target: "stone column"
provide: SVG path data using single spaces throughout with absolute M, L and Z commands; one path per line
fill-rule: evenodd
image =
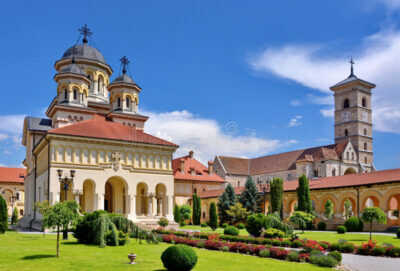
M 96 206 L 98 211 L 99 210 L 104 210 L 104 194 L 96 193 L 97 202 Z
M 129 196 L 130 206 L 130 212 L 128 214 L 128 218 L 133 221 L 137 220 L 136 219 L 136 195 L 132 195 L 134 196 Z
M 153 205 L 152 207 L 153 201 L 153 197 L 154 196 L 150 195 L 148 197 L 148 212 L 147 216 L 153 216 Z
M 152 216 L 156 216 L 157 214 L 157 200 L 155 196 L 153 196 L 152 199 L 152 208 L 153 206 L 152 211 Z
M 166 196 L 167 198 L 167 208 L 166 208 L 167 210 L 166 215 L 168 220 L 173 221 L 173 195 L 169 195 L 171 196 Z

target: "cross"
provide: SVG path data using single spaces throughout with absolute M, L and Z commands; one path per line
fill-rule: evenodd
M 87 24 L 84 25 L 84 26 L 77 30 L 83 35 L 83 43 L 87 43 L 88 41 L 88 39 L 87 38 L 93 34 L 89 28 L 88 29 Z
M 122 64 L 123 68 L 122 72 L 124 73 L 122 74 L 126 74 L 127 70 L 127 66 L 130 62 L 126 56 L 123 56 L 120 60 Z
M 353 60 L 352 56 L 349 62 L 351 65 L 351 72 L 350 76 L 353 76 L 354 74 L 353 70 L 353 66 L 355 63 Z

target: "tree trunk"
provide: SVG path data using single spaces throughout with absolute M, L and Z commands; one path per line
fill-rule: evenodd
M 59 237 L 60 229 L 58 225 L 57 227 L 57 240 L 56 253 L 58 258 L 59 256 L 59 240 L 60 238 Z
M 68 225 L 64 225 L 63 228 L 63 240 L 68 240 Z

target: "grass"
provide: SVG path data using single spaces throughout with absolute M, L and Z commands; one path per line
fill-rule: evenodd
M 55 257 L 55 248 L 56 246 L 55 235 L 47 235 L 44 237 L 40 234 L 21 234 L 14 232 L 8 232 L 0 237 L 0 270 L 4 271 L 9 270 L 99 270 L 126 270 L 149 271 L 160 271 L 164 270 L 160 259 L 161 253 L 170 245 L 163 243 L 156 245 L 143 243 L 139 244 L 132 240 L 128 245 L 120 247 L 112 247 L 100 248 L 96 246 L 92 246 L 77 244 L 73 238 L 68 241 L 62 242 L 61 247 L 61 255 L 59 259 Z M 193 271 L 239 271 L 246 270 L 259 271 L 263 270 L 276 271 L 282 270 L 289 271 L 307 271 L 330 270 L 303 263 L 295 263 L 225 252 L 211 251 L 203 249 L 195 249 L 198 256 L 198 262 Z M 127 253 L 133 252 L 137 254 L 137 265 L 128 265 Z

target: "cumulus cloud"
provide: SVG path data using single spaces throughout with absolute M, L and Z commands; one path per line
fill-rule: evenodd
M 0 116 L 0 130 L 1 132 L 13 135 L 17 135 L 22 133 L 23 126 L 23 122 L 25 117 L 25 115 L 2 115 L 4 116 Z
M 290 119 L 288 126 L 291 127 L 296 127 L 302 125 L 301 119 L 304 118 L 300 115 L 298 115 Z
M 373 90 L 374 127 L 380 131 L 400 133 L 400 109 L 397 104 L 400 98 L 400 78 L 398 74 L 400 67 L 400 31 L 391 29 L 382 31 L 365 38 L 357 50 L 359 54 L 354 56 L 356 60 L 355 73 L 358 77 L 376 84 L 377 88 Z M 340 56 L 333 56 L 327 52 L 328 46 L 320 45 L 289 44 L 279 47 L 268 48 L 250 60 L 250 64 L 255 71 L 271 73 L 277 76 L 294 81 L 304 86 L 314 89 L 326 95 L 317 99 L 316 103 L 325 104 L 329 99 L 333 100 L 332 94 L 328 87 L 348 77 L 349 71 L 349 65 L 346 60 L 350 54 L 345 52 Z M 326 108 L 320 111 L 325 116 L 332 116 Z
M 196 158 L 206 163 L 209 160 L 213 160 L 215 155 L 220 155 L 244 157 L 253 157 L 266 154 L 286 145 L 294 144 L 298 141 L 293 140 L 285 142 L 275 139 L 270 139 L 257 136 L 254 132 L 247 134 L 240 134 L 240 131 L 235 131 L 239 128 L 229 122 L 228 129 L 214 120 L 198 117 L 187 111 L 177 111 L 161 113 L 149 112 L 142 113 L 151 117 L 146 123 L 145 131 L 159 137 L 172 141 L 180 146 L 175 156 L 187 155 L 190 150 L 194 150 Z M 230 127 L 234 126 L 235 130 L 232 134 Z

